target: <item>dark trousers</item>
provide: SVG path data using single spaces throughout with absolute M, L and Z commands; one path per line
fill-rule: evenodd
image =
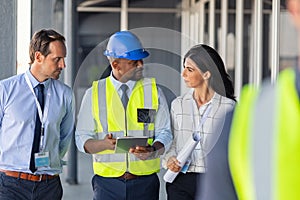
M 59 176 L 52 179 L 46 180 L 39 182 L 35 182 L 7 176 L 4 173 L 0 172 L 0 199 L 3 200 L 61 200 L 63 194 L 61 182 Z
M 119 178 L 107 178 L 96 175 L 95 174 L 92 180 L 92 183 L 94 194 L 93 200 L 159 200 L 159 191 L 160 185 L 158 177 L 155 173 L 151 175 L 143 176 L 139 176 L 138 178 L 127 180 Z
M 174 183 L 166 183 L 167 199 L 170 200 L 194 200 L 196 196 L 197 188 L 199 188 L 198 182 L 202 175 L 201 173 L 190 173 L 182 174 L 184 173 L 179 173 L 173 182 Z

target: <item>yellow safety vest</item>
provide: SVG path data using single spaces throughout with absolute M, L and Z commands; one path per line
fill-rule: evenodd
M 154 123 L 144 123 L 138 122 L 137 115 L 137 109 L 140 108 L 153 109 L 157 111 L 158 107 L 158 93 L 155 80 L 154 78 L 145 78 L 136 82 L 128 102 L 126 112 L 123 106 L 120 98 L 110 78 L 106 78 L 99 81 L 93 82 L 92 91 L 92 110 L 94 119 L 96 124 L 95 129 L 98 139 L 103 139 L 107 133 L 112 133 L 114 137 L 125 136 L 149 136 L 148 143 L 152 145 L 154 137 Z M 111 150 L 106 150 L 93 155 L 93 163 L 94 173 L 104 177 L 119 177 L 127 171 L 133 174 L 140 175 L 148 175 L 158 172 L 160 168 L 160 158 L 150 158 L 146 160 L 140 160 L 130 153 L 115 153 Z
M 291 200 L 300 198 L 300 119 L 300 103 L 295 84 L 295 73 L 293 69 L 287 69 L 281 72 L 276 86 L 263 86 L 259 91 L 249 86 L 245 87 L 241 96 L 241 104 L 238 104 L 235 111 L 229 142 L 229 162 L 235 188 L 239 199 L 243 200 L 266 199 Z

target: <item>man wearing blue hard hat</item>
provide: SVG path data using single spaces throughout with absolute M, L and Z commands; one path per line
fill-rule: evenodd
M 156 173 L 160 170 L 160 156 L 170 144 L 172 140 L 172 135 L 170 129 L 170 122 L 169 111 L 166 99 L 161 89 L 157 87 L 155 78 L 143 78 L 143 59 L 150 55 L 143 47 L 139 39 L 132 32 L 126 31 L 120 31 L 112 35 L 109 40 L 104 54 L 108 59 L 112 68 L 112 71 L 109 77 L 94 82 L 91 88 L 87 90 L 83 98 L 78 117 L 78 121 L 76 131 L 76 143 L 79 150 L 83 152 L 93 154 L 93 162 L 94 176 L 92 182 L 94 194 L 94 199 L 109 200 L 117 199 L 122 200 L 134 199 L 153 200 L 159 200 L 159 180 Z

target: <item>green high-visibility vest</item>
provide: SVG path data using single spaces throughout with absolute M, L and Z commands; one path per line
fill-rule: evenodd
M 96 126 L 95 129 L 98 139 L 103 139 L 107 133 L 112 133 L 114 137 L 125 136 L 149 136 L 148 143 L 152 146 L 154 135 L 154 123 L 143 123 L 138 121 L 138 116 L 137 109 L 141 108 L 158 110 L 158 93 L 155 80 L 154 78 L 145 78 L 136 82 L 128 102 L 126 112 L 123 106 L 120 98 L 110 78 L 106 78 L 99 81 L 93 82 L 92 89 L 92 111 Z M 141 160 L 137 158 L 132 154 L 128 153 L 119 153 L 115 154 L 113 150 L 106 150 L 93 155 L 93 165 L 94 173 L 104 177 L 119 177 L 127 171 L 133 174 L 140 175 L 148 175 L 158 172 L 160 168 L 160 158 L 150 158 L 146 160 Z
M 295 79 L 295 71 L 292 69 L 286 69 L 279 74 L 278 82 L 274 85 L 263 85 L 259 90 L 255 89 L 250 86 L 246 86 L 243 90 L 240 101 L 235 110 L 229 143 L 229 162 L 235 188 L 239 199 L 243 200 L 266 199 L 285 200 L 300 199 L 300 103 L 296 88 Z

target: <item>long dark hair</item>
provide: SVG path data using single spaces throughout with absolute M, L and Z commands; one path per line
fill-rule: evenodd
M 185 54 L 183 63 L 184 61 L 185 63 L 185 59 L 188 58 L 192 59 L 196 64 L 200 70 L 204 73 L 208 70 L 211 74 L 211 77 L 209 81 L 209 83 L 212 89 L 219 94 L 226 97 L 236 101 L 234 94 L 234 89 L 232 81 L 230 76 L 226 71 L 225 66 L 220 56 L 215 49 L 203 44 L 199 44 L 194 46 Z

